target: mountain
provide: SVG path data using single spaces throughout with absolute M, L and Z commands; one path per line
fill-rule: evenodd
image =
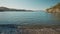
M 3 11 L 27 11 L 23 9 L 15 9 L 4 7 L 0 7 L 0 12 Z
M 45 10 L 48 12 L 51 13 L 60 13 L 60 3 L 59 3 L 54 6 Z

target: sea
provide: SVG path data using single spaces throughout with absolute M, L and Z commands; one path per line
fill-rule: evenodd
M 45 11 L 32 11 L 34 12 L 30 11 L 6 11 L 4 12 L 0 12 L 0 34 L 16 34 L 16 30 L 18 30 L 14 27 L 10 27 L 9 25 L 7 27 L 7 24 L 12 24 L 21 25 L 60 25 L 60 19 L 58 17 L 51 13 L 49 13 Z

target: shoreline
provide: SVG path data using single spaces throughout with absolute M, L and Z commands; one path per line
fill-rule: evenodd
M 22 25 L 10 24 L 0 24 L 0 27 L 8 27 L 17 28 L 21 27 L 22 28 L 30 28 L 34 29 L 37 28 L 35 29 L 46 28 L 60 28 L 60 25 Z

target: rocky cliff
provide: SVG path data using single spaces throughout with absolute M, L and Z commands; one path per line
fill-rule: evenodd
M 56 19 L 60 20 L 60 3 L 59 3 L 55 5 L 50 8 L 49 8 L 45 10 L 49 13 L 53 13 L 52 14 L 57 17 Z
M 52 13 L 60 13 L 60 3 L 59 3 L 54 6 L 45 10 L 47 10 L 47 12 Z

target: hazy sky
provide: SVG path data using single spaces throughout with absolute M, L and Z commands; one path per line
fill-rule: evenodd
M 0 0 L 0 6 L 3 6 L 11 8 L 23 9 L 27 9 L 28 11 L 28 9 L 35 10 L 42 10 L 52 6 L 59 2 L 60 2 L 60 0 Z

